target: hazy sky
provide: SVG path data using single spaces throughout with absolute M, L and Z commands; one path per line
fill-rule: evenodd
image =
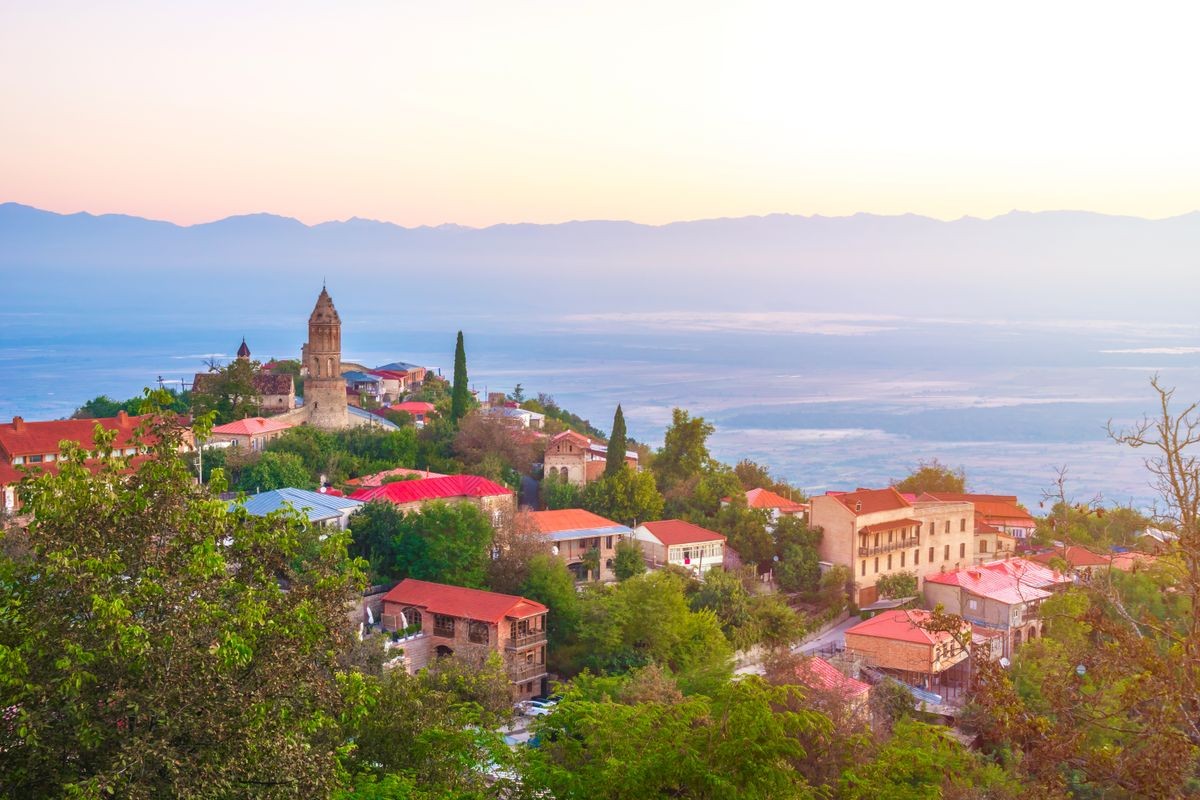
M 0 5 L 0 198 L 61 211 L 124 212 L 188 223 L 266 210 L 313 222 L 357 216 L 420 224 L 619 218 L 648 222 L 778 212 L 827 214 L 915 212 L 943 218 L 1068 207 L 1162 218 L 1200 208 L 1200 50 L 1188 4 L 844 2 L 799 3 L 499 2 L 71 3 L 42 1 Z

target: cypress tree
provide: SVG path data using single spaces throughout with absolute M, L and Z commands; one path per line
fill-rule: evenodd
M 467 414 L 469 399 L 469 393 L 465 351 L 463 335 L 460 330 L 457 335 L 452 391 L 451 416 L 452 421 L 456 423 Z
M 625 453 L 627 449 L 627 442 L 626 427 L 621 406 L 618 403 L 614 417 L 611 435 L 608 443 L 605 472 L 606 477 L 618 473 L 625 462 Z

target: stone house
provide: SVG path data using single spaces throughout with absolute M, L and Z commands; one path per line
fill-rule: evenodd
M 818 551 L 820 560 L 836 565 L 845 565 L 851 570 L 855 584 L 855 600 L 859 606 L 867 606 L 878 600 L 877 580 L 882 576 L 909 571 L 917 576 L 918 590 L 927 576 L 958 569 L 973 563 L 975 554 L 973 505 L 968 502 L 947 502 L 936 500 L 908 500 L 893 488 L 823 494 L 812 498 L 810 524 L 824 531 Z
M 623 539 L 632 539 L 633 531 L 628 527 L 581 509 L 564 509 L 530 512 L 529 517 L 533 525 L 545 538 L 550 552 L 564 562 L 579 582 L 590 578 L 606 581 L 616 580 L 613 568 L 616 545 Z M 590 573 L 587 564 L 589 553 L 594 550 L 598 558 L 599 571 Z
M 499 653 L 511 680 L 514 701 L 546 694 L 547 658 L 547 606 L 521 597 L 406 578 L 383 596 L 381 620 L 384 630 L 400 632 L 404 666 L 411 675 L 424 668 L 437 658 L 454 655 L 481 662 L 492 653 Z
M 606 466 L 607 456 L 607 446 L 577 432 L 568 430 L 552 437 L 547 444 L 544 460 L 544 473 L 547 478 L 556 478 L 581 487 L 602 476 Z M 636 451 L 625 451 L 625 463 L 637 471 L 639 464 L 639 458 Z
M 232 447 L 247 452 L 256 452 L 264 450 L 269 442 L 279 437 L 295 425 L 274 418 L 251 417 L 213 427 L 209 442 L 227 442 Z
M 923 626 L 931 616 L 929 611 L 896 609 L 882 612 L 845 630 L 845 647 L 848 655 L 862 660 L 869 666 L 888 672 L 908 684 L 930 690 L 936 687 L 939 677 L 969 658 L 969 653 L 950 632 L 926 630 Z M 960 635 L 964 639 L 969 639 L 972 627 L 964 621 Z
M 1025 509 L 1020 506 L 1016 495 L 956 494 L 936 492 L 923 494 L 917 499 L 947 502 L 969 502 L 974 506 L 976 518 L 1004 534 L 1017 540 L 1028 540 L 1033 534 L 1036 527 L 1036 521 Z

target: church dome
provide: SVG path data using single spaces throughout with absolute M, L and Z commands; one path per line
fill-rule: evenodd
M 340 323 L 340 319 L 334 306 L 332 300 L 325 287 L 323 286 L 313 311 L 310 316 L 309 323 L 331 324 L 336 323 Z
M 247 359 L 250 357 L 251 353 L 243 336 L 241 344 L 237 351 L 237 357 L 240 359 Z

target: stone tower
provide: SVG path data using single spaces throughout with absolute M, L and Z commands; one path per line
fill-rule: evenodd
M 304 406 L 308 423 L 318 428 L 339 429 L 350 426 L 347 406 L 346 383 L 341 373 L 340 319 L 327 290 L 323 287 L 309 320 L 307 344 L 303 347 L 303 360 L 307 375 L 304 385 Z

